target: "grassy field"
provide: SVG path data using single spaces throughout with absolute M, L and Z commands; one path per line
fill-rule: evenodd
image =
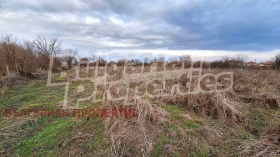
M 239 156 L 280 156 L 280 114 L 279 110 L 280 94 L 280 73 L 276 71 L 270 71 L 234 70 L 234 87 L 230 92 L 193 95 L 182 97 L 151 99 L 143 99 L 136 104 L 141 113 L 136 118 L 130 119 L 121 118 L 115 119 L 96 117 L 92 118 L 66 117 L 61 118 L 49 117 L 36 118 L 30 117 L 24 118 L 9 118 L 5 116 L 5 109 L 10 108 L 22 109 L 35 107 L 40 108 L 61 108 L 64 95 L 64 88 L 59 87 L 47 87 L 46 78 L 32 80 L 20 79 L 13 82 L 5 95 L 0 97 L 0 108 L 1 112 L 0 123 L 0 156 L 119 156 L 131 156 L 172 157 Z M 112 102 L 95 103 L 89 102 L 83 102 L 82 107 L 111 106 Z M 79 85 L 74 83 L 70 88 L 75 88 Z M 220 71 L 212 70 L 213 74 Z

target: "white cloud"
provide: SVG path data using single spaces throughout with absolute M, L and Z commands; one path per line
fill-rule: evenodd
M 99 18 L 94 18 L 87 16 L 85 20 L 85 23 L 89 25 L 93 25 L 97 24 L 101 22 Z
M 174 55 L 184 53 L 191 53 L 195 55 L 200 55 L 211 56 L 216 59 L 220 56 L 231 55 L 242 52 L 247 54 L 251 60 L 268 60 L 277 52 L 272 50 L 279 47 L 279 26 L 276 16 L 280 8 L 276 0 L 266 2 L 259 0 L 238 1 L 230 0 L 223 2 L 216 0 L 211 1 L 201 0 L 180 0 L 176 1 L 162 0 L 147 1 L 137 0 L 133 1 L 117 0 L 78 0 L 60 1 L 50 0 L 46 1 L 24 0 L 8 0 L 4 7 L 8 14 L 0 15 L 1 28 L 0 29 L 0 34 L 13 34 L 17 36 L 21 39 L 31 39 L 38 35 L 42 35 L 48 38 L 58 38 L 63 40 L 63 45 L 78 49 L 84 52 L 95 52 L 99 50 L 120 51 L 124 49 L 136 54 L 136 50 L 143 52 L 151 53 L 155 55 L 161 53 Z M 229 51 L 232 50 L 244 50 L 253 50 L 251 51 Z M 266 10 L 262 7 L 265 3 L 265 8 L 272 8 Z

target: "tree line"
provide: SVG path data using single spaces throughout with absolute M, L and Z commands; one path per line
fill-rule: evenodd
M 77 62 L 77 58 L 74 56 L 79 52 L 75 49 L 63 49 L 61 41 L 55 38 L 49 39 L 42 36 L 38 36 L 33 40 L 29 41 L 29 40 L 18 41 L 17 38 L 11 35 L 6 35 L 1 38 L 0 43 L 0 72 L 2 76 L 6 76 L 8 72 L 13 72 L 21 76 L 23 76 L 29 73 L 35 73 L 39 69 L 48 70 L 50 61 L 50 56 L 57 56 L 61 55 L 64 57 L 56 57 L 54 61 L 55 65 L 52 70 L 57 71 L 61 70 L 61 62 L 66 60 L 68 67 L 62 67 L 70 69 Z M 193 63 L 193 67 L 200 67 L 201 65 L 205 68 L 245 68 L 248 57 L 241 53 L 231 58 L 226 56 L 219 60 L 214 61 L 210 62 L 202 62 L 198 61 Z M 182 65 L 182 61 L 186 61 L 185 66 L 190 66 L 191 57 L 187 55 L 166 59 L 165 57 L 161 56 L 157 58 L 146 58 L 145 61 L 142 61 L 138 59 L 130 60 L 129 62 L 139 66 L 143 62 L 146 64 L 159 63 L 165 63 L 171 66 L 178 66 L 178 67 Z M 280 53 L 273 58 L 274 62 L 273 67 L 270 68 L 279 69 L 280 67 Z M 111 61 L 107 61 L 100 57 L 99 60 L 99 65 L 101 66 L 106 64 L 106 62 L 113 62 Z M 119 60 L 112 63 L 118 65 L 122 65 L 124 62 L 124 60 Z M 86 61 L 88 58 L 81 58 L 80 61 Z
M 34 73 L 38 69 L 42 69 L 46 70 L 49 68 L 50 56 L 53 55 L 55 56 L 60 54 L 64 54 L 64 60 L 65 60 L 72 65 L 73 60 L 75 60 L 74 55 L 77 54 L 77 50 L 73 49 L 63 49 L 61 42 L 57 39 L 47 39 L 42 36 L 37 36 L 33 41 L 25 40 L 19 42 L 16 37 L 13 37 L 12 35 L 8 35 L 2 37 L 0 41 L 0 73 L 5 77 L 9 72 L 13 72 L 19 75 L 24 75 L 28 73 Z M 55 61 L 57 65 L 54 70 L 58 69 L 61 64 L 56 62 L 60 62 L 63 60 L 57 59 Z

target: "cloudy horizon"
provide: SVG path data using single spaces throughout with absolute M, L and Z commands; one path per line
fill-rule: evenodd
M 164 53 L 176 54 L 187 53 L 193 55 L 200 55 L 212 58 L 218 58 L 222 56 L 233 56 L 237 53 L 243 53 L 249 56 L 249 60 L 253 60 L 257 59 L 259 61 L 270 60 L 276 53 L 280 52 L 280 41 L 278 38 L 280 34 L 280 22 L 277 15 L 280 15 L 280 2 L 276 0 L 229 0 L 221 1 L 215 0 L 211 1 L 201 0 L 180 0 L 172 2 L 166 0 L 144 1 L 137 0 L 133 1 L 116 0 L 112 1 L 106 0 L 78 0 L 60 1 L 50 0 L 46 1 L 26 0 L 5 0 L 3 6 L 5 14 L 0 15 L 1 26 L 0 29 L 1 34 L 12 34 L 21 39 L 33 40 L 38 34 L 50 38 L 57 38 L 63 42 L 64 47 L 78 49 L 81 56 L 87 56 L 99 52 L 116 52 L 120 53 L 125 51 L 129 54 L 144 52 L 154 54 L 166 54 Z

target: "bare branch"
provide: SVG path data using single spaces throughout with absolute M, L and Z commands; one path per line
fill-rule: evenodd
M 248 56 L 241 53 L 240 54 L 236 54 L 236 60 L 242 63 L 245 63 L 247 61 L 248 57 Z
M 74 62 L 78 61 L 76 60 L 78 59 L 74 56 L 76 56 L 78 52 L 78 50 L 74 49 L 66 49 L 65 51 L 64 49 L 66 57 L 65 58 L 69 68 L 72 68 L 73 61 Z

